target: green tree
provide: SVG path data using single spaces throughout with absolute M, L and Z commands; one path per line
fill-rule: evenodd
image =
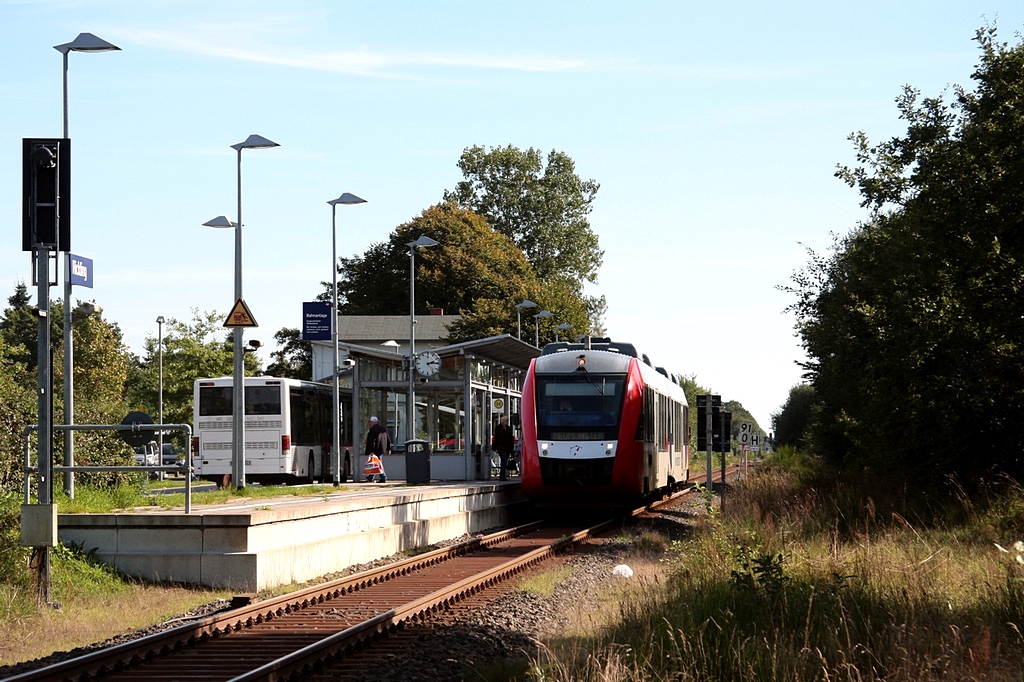
M 579 286 L 584 281 L 595 282 L 603 257 L 598 238 L 591 228 L 587 217 L 599 187 L 593 179 L 584 181 L 576 174 L 573 160 L 563 152 L 550 151 L 545 164 L 540 151 L 532 148 L 524 151 L 510 145 L 489 150 L 476 146 L 465 149 L 458 163 L 465 178 L 450 192 L 446 191 L 444 197 L 484 216 L 492 228 L 509 238 L 524 254 L 540 280 L 564 279 Z
M 17 358 L 19 354 L 11 349 L 3 334 L 0 334 L 0 493 L 20 490 L 24 479 L 23 466 L 24 462 L 23 431 L 26 425 L 36 422 L 37 405 L 35 391 L 29 387 L 35 382 L 35 374 L 29 372 L 25 363 Z
M 192 424 L 193 418 L 193 387 L 196 379 L 233 375 L 233 352 L 232 333 L 224 331 L 222 323 L 224 316 L 214 311 L 201 312 L 193 308 L 191 321 L 182 321 L 172 317 L 164 324 L 163 383 L 164 423 Z M 159 395 L 159 352 L 158 339 L 150 336 L 144 342 L 145 354 L 132 380 L 130 394 L 136 404 L 144 402 L 151 406 L 155 419 Z M 247 352 L 244 357 L 245 376 L 252 376 L 261 372 L 259 357 Z M 180 434 L 171 437 L 180 445 Z
M 814 400 L 814 387 L 809 384 L 803 383 L 792 387 L 786 401 L 779 411 L 772 414 L 772 421 L 774 433 L 774 441 L 776 446 L 786 446 L 803 447 L 808 436 L 811 423 Z
M 14 293 L 8 299 L 8 306 L 0 320 L 0 336 L 7 342 L 9 356 L 16 361 L 23 363 L 30 372 L 34 372 L 38 364 L 38 316 L 33 305 L 27 287 L 22 281 L 16 284 Z M 56 323 L 62 317 L 51 311 L 51 340 L 60 339 L 62 328 Z
M 75 316 L 72 321 L 75 341 L 75 424 L 118 424 L 126 412 L 125 385 L 132 359 L 122 340 L 120 329 L 98 315 Z M 15 477 L 20 485 L 22 477 L 23 445 L 21 435 L 26 425 L 38 423 L 38 402 L 36 398 L 38 379 L 38 320 L 24 284 L 18 283 L 0 322 L 0 337 L 4 350 L 2 354 L 4 385 L 0 392 L 5 409 L 4 422 L 18 442 L 14 450 L 14 440 L 3 444 L 4 471 L 18 470 Z M 98 465 L 130 463 L 130 449 L 111 432 L 80 431 L 75 434 L 76 463 Z M 56 301 L 50 305 L 51 330 L 53 422 L 58 425 L 65 422 L 63 398 L 64 371 L 63 318 L 64 302 Z M 53 439 L 54 463 L 64 463 L 64 440 L 59 433 Z M 80 477 L 83 482 L 101 483 L 117 476 L 88 474 Z
M 870 212 L 869 220 L 835 243 L 831 256 L 813 255 L 809 265 L 794 276 L 798 330 L 810 360 L 806 366 L 814 388 L 816 406 L 812 429 L 815 449 L 840 469 L 885 475 L 889 481 L 938 481 L 953 473 L 965 484 L 996 470 L 1018 476 L 1024 472 L 1024 420 L 1024 300 L 1020 295 L 1024 277 L 1024 105 L 1024 46 L 996 42 L 994 27 L 977 32 L 982 57 L 974 75 L 975 91 L 954 87 L 952 102 L 924 97 L 908 86 L 897 100 L 901 117 L 908 122 L 907 133 L 872 147 L 863 133 L 854 134 L 858 166 L 840 168 L 837 175 L 859 189 Z
M 747 422 L 751 424 L 753 433 L 760 435 L 763 443 L 765 434 L 763 430 L 757 421 L 749 411 L 744 407 L 740 401 L 735 400 L 723 401 L 722 411 L 731 413 L 731 427 L 730 436 L 734 442 L 738 441 L 742 423 Z
M 136 361 L 123 342 L 122 332 L 117 324 L 103 319 L 102 314 L 76 315 L 72 315 L 72 331 L 74 342 L 74 422 L 79 425 L 88 424 L 108 425 L 120 423 L 129 410 L 126 386 L 132 367 Z M 82 465 L 122 465 L 131 463 L 131 450 L 116 433 L 99 431 L 78 431 L 75 435 L 75 463 Z M 56 351 L 53 362 L 55 388 L 55 417 L 63 417 L 63 396 L 65 347 L 62 334 L 55 338 Z M 122 477 L 90 473 L 79 475 L 76 479 L 84 483 L 100 484 Z M 55 439 L 55 455 L 57 460 L 63 462 L 64 441 L 61 437 Z M 53 305 L 53 315 L 63 317 L 63 303 Z
M 363 256 L 343 259 L 340 266 L 339 305 L 342 314 L 365 315 L 397 315 L 409 313 L 409 243 L 426 234 L 438 242 L 436 247 L 418 249 L 415 258 L 416 271 L 415 296 L 417 315 L 436 307 L 465 317 L 450 329 L 449 342 L 516 332 L 516 303 L 526 298 L 535 301 L 578 330 L 588 329 L 588 310 L 585 301 L 567 284 L 542 285 L 519 249 L 506 237 L 492 230 L 479 214 L 446 202 L 426 209 L 415 219 L 396 228 L 388 242 L 371 245 Z
M 296 328 L 283 328 L 274 334 L 279 349 L 271 353 L 272 363 L 266 368 L 266 373 L 271 376 L 307 380 L 312 380 L 313 368 L 312 348 L 310 343 L 302 340 L 300 330 Z

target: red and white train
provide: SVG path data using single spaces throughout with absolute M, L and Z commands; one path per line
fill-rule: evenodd
M 540 504 L 584 506 L 616 506 L 678 487 L 689 478 L 689 413 L 684 391 L 663 369 L 653 367 L 646 356 L 639 355 L 632 344 L 614 342 L 606 338 L 593 338 L 584 343 L 558 343 L 545 345 L 542 355 L 531 362 L 522 393 L 521 425 L 522 490 L 527 497 Z

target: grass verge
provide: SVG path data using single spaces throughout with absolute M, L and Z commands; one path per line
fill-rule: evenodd
M 831 680 L 907 682 L 925 680 L 1024 680 L 1024 555 L 1024 546 L 1007 537 L 1001 549 L 987 539 L 994 521 L 976 510 L 957 523 L 911 524 L 896 511 L 881 519 L 876 502 L 865 498 L 854 531 L 841 534 L 835 498 L 802 491 L 789 474 L 765 470 L 731 488 L 725 513 L 709 507 L 710 519 L 688 539 L 673 542 L 665 557 L 670 569 L 666 579 L 619 592 L 613 622 L 550 639 L 529 664 L 532 680 Z
M 231 593 L 225 591 L 198 589 L 172 585 L 151 585 L 125 578 L 110 568 L 94 561 L 90 555 L 75 551 L 61 545 L 51 550 L 51 594 L 55 603 L 37 607 L 34 592 L 23 582 L 0 584 L 0 666 L 46 657 L 55 651 L 65 651 L 103 641 L 115 636 L 157 623 L 211 601 L 231 598 Z

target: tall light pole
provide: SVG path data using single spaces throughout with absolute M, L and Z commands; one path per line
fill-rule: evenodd
M 53 47 L 63 54 L 63 138 L 69 138 L 68 111 L 68 53 L 72 51 L 81 52 L 96 52 L 119 51 L 120 48 L 90 33 L 83 32 L 78 35 L 74 41 Z
M 155 318 L 158 325 L 158 422 L 161 428 L 158 431 L 159 462 L 162 466 L 163 460 L 163 355 L 163 334 L 162 330 L 165 319 L 162 315 Z
M 559 340 L 557 332 L 562 331 L 567 331 L 572 329 L 572 325 L 568 323 L 561 323 L 556 328 L 556 341 Z
M 533 308 L 538 306 L 538 304 L 527 299 L 516 305 L 517 313 L 517 338 L 521 340 L 521 310 L 524 308 Z
M 72 314 L 71 253 L 67 250 L 65 261 L 64 292 L 64 415 L 66 425 L 74 425 L 73 356 Z M 120 48 L 90 33 L 81 33 L 71 42 L 53 47 L 63 55 L 63 138 L 69 138 L 68 97 L 68 55 L 70 51 L 83 52 L 95 52 L 118 51 Z M 66 466 L 74 466 L 74 432 L 68 429 L 64 434 L 65 452 L 64 457 Z M 67 472 L 64 476 L 65 491 L 69 498 L 74 498 L 74 472 Z
M 338 268 L 336 218 L 336 205 L 352 205 L 366 203 L 364 199 L 347 192 L 337 198 L 328 201 L 332 208 L 332 269 L 333 279 L 332 296 L 333 302 L 331 327 L 333 348 L 333 412 L 332 427 L 333 435 L 332 446 L 333 472 L 333 482 L 336 487 L 340 485 L 340 468 L 341 464 L 340 449 L 340 400 L 339 377 L 340 369 L 339 365 L 337 272 Z
M 234 326 L 233 331 L 233 414 L 232 437 L 232 477 L 234 488 L 245 488 L 245 411 L 243 327 Z M 237 151 L 237 222 L 233 223 L 224 216 L 219 216 L 203 225 L 210 227 L 235 227 L 235 255 L 234 290 L 236 307 L 243 300 L 242 273 L 242 149 L 276 148 L 279 144 L 259 135 L 253 134 L 244 141 L 230 146 Z
M 409 387 L 408 394 L 406 440 L 415 439 L 415 416 L 416 412 L 415 403 L 415 323 L 415 252 L 418 247 L 425 248 L 435 246 L 440 243 L 425 235 L 421 235 L 417 240 L 408 243 L 410 259 L 410 340 L 408 366 Z
M 546 310 L 543 310 L 533 316 L 535 320 L 535 346 L 539 348 L 539 327 L 540 319 L 554 316 L 554 313 Z

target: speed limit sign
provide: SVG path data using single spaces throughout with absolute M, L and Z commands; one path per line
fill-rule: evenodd
M 746 450 L 750 449 L 754 439 L 752 425 L 750 422 L 741 422 L 740 426 L 739 441 L 741 449 Z

